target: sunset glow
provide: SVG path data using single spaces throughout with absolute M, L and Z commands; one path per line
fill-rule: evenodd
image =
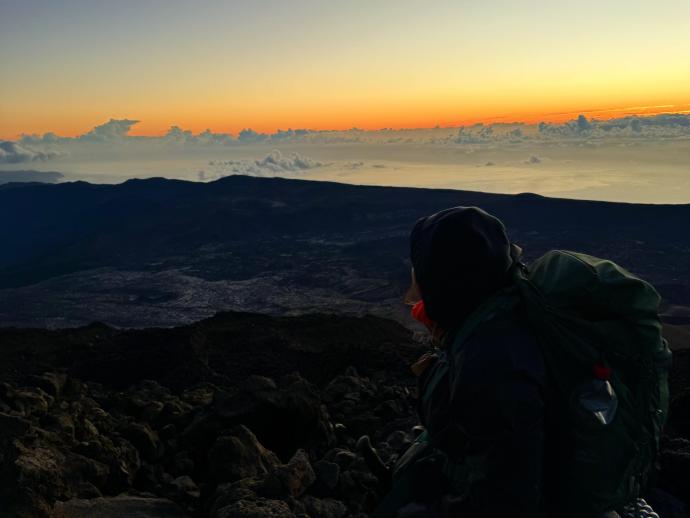
M 246 127 L 268 132 L 281 128 L 344 129 L 411 128 L 516 121 L 564 121 L 580 114 L 603 119 L 631 114 L 686 113 L 690 110 L 690 3 L 678 0 L 658 2 L 579 2 L 576 7 L 561 1 L 542 4 L 503 0 L 483 5 L 445 0 L 431 3 L 354 1 L 340 4 L 310 1 L 117 2 L 16 2 L 0 1 L 0 45 L 7 50 L 0 58 L 3 73 L 0 88 L 0 138 L 15 139 L 21 134 L 52 132 L 68 136 L 78 135 L 109 118 L 134 118 L 142 121 L 132 130 L 133 135 L 163 135 L 173 124 L 197 133 L 204 130 L 235 133 Z

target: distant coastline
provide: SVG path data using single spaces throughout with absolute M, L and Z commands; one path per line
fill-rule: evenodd
M 13 170 L 9 171 L 0 171 L 0 184 L 13 183 L 13 182 L 26 183 L 31 182 L 56 183 L 65 177 L 62 173 L 54 171 L 19 170 Z

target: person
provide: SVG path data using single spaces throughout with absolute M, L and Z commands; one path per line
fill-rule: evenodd
M 417 220 L 410 235 L 410 257 L 412 265 L 412 281 L 406 302 L 413 304 L 412 315 L 429 329 L 435 350 L 422 356 L 411 368 L 419 383 L 419 417 L 425 430 L 423 440 L 419 440 L 397 461 L 392 489 L 373 516 L 408 518 L 440 517 L 505 518 L 534 518 L 561 515 L 550 486 L 558 457 L 553 451 L 558 440 L 550 433 L 553 405 L 547 372 L 538 342 L 521 310 L 515 291 L 514 270 L 521 267 L 521 249 L 510 242 L 505 227 L 500 220 L 477 207 L 453 207 Z M 613 510 L 604 516 L 619 516 Z
M 420 394 L 425 394 L 419 405 L 420 419 L 434 445 L 453 459 L 469 464 L 476 458 L 483 458 L 483 473 L 476 478 L 470 475 L 462 494 L 457 494 L 441 473 L 427 474 L 415 484 L 420 500 L 408 506 L 417 515 L 420 508 L 432 515 L 486 517 L 534 517 L 545 515 L 548 505 L 544 491 L 545 427 L 547 401 L 545 368 L 537 342 L 515 310 L 506 310 L 480 325 L 455 354 L 448 354 L 447 349 L 459 327 L 487 298 L 511 284 L 511 271 L 518 263 L 520 250 L 509 241 L 504 225 L 496 218 L 476 207 L 454 207 L 418 220 L 412 231 L 410 241 L 413 282 L 408 298 L 419 297 L 412 312 L 431 330 L 432 340 L 441 353 L 425 356 L 412 367 L 419 380 Z M 436 375 L 447 363 L 447 368 L 438 380 Z

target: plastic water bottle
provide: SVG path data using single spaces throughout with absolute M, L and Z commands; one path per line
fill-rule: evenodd
M 616 394 L 610 382 L 605 379 L 593 379 L 587 381 L 576 388 L 574 394 L 574 405 L 576 413 L 584 420 L 594 426 L 605 426 L 611 423 L 615 417 L 618 406 L 618 402 Z

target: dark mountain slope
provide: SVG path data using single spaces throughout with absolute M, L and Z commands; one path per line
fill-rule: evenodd
M 514 240 L 525 248 L 528 260 L 551 248 L 573 249 L 611 258 L 655 283 L 670 302 L 690 306 L 690 205 L 639 205 L 543 198 L 535 195 L 498 195 L 463 191 L 359 186 L 325 182 L 232 176 L 207 184 L 161 179 L 131 180 L 119 185 L 93 185 L 82 182 L 47 185 L 29 185 L 0 192 L 0 319 L 10 323 L 41 323 L 48 311 L 42 304 L 64 309 L 49 325 L 104 319 L 123 325 L 167 325 L 193 320 L 221 309 L 247 309 L 230 301 L 202 300 L 211 287 L 202 281 L 235 283 L 263 277 L 260 292 L 271 293 L 270 287 L 290 286 L 301 289 L 305 300 L 314 296 L 313 289 L 332 290 L 326 297 L 356 305 L 360 302 L 388 305 L 403 293 L 408 282 L 407 235 L 416 218 L 453 205 L 478 205 L 504 219 Z M 257 300 L 249 308 L 276 312 L 318 310 L 286 299 Z M 146 284 L 153 274 L 178 276 L 166 285 L 189 284 L 186 293 L 160 293 L 160 286 Z M 116 302 L 97 289 L 113 280 L 109 293 L 126 292 L 127 296 Z M 122 285 L 115 271 L 136 272 L 137 280 Z M 67 301 L 63 296 L 66 284 L 84 291 Z M 93 312 L 74 301 L 89 298 L 93 307 L 106 306 Z M 137 315 L 148 313 L 147 307 L 156 311 L 142 321 Z M 192 320 L 179 319 L 187 307 Z M 37 288 L 8 290 L 36 284 Z M 148 306 L 136 306 L 135 301 L 144 301 Z M 60 281 L 68 273 L 77 276 Z M 98 270 L 98 280 L 89 279 Z M 10 310 L 18 308 L 15 320 Z

